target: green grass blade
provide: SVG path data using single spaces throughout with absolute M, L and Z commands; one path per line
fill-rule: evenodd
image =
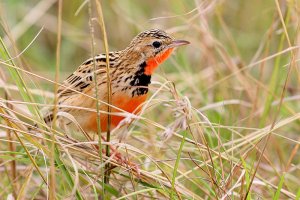
M 173 168 L 172 183 L 172 189 L 170 195 L 170 199 L 174 199 L 174 191 L 176 191 L 175 185 L 176 175 L 177 177 L 177 172 L 179 165 L 180 160 L 182 151 L 183 149 L 184 143 L 185 145 L 185 140 L 187 136 L 187 131 L 184 131 L 183 133 L 183 137 L 181 141 L 179 149 L 177 153 L 177 157 L 175 163 L 174 170 Z
M 247 165 L 244 159 L 241 157 L 241 160 L 245 171 L 245 175 L 246 187 L 244 188 L 248 188 L 250 184 L 251 181 L 250 176 Z M 250 190 L 246 199 L 247 200 L 251 200 L 251 190 Z
M 280 55 L 276 57 L 273 70 L 272 71 L 272 75 L 270 80 L 268 89 L 269 91 L 268 95 L 264 104 L 264 108 L 262 116 L 260 120 L 260 127 L 262 127 L 265 125 L 266 119 L 269 116 L 272 103 L 274 100 L 274 98 L 279 90 L 280 87 L 279 86 L 281 83 L 284 77 L 280 72 L 281 67 L 280 65 L 283 57 L 286 57 L 287 55 Z M 282 32 L 279 43 L 278 50 L 276 51 L 281 52 L 284 46 L 284 42 L 286 37 L 284 32 Z M 286 18 L 285 20 L 287 26 L 288 24 L 290 19 L 289 8 L 287 10 Z
M 35 102 L 29 91 L 27 86 L 20 73 L 17 69 L 9 67 L 8 66 L 8 70 L 10 74 L 10 75 L 15 82 L 18 88 L 20 94 L 25 102 Z M 2 47 L 1 49 L 0 47 L 0 55 L 3 60 L 9 60 L 9 62 L 12 66 L 16 66 L 15 65 L 1 37 L 0 38 L 0 43 Z M 27 104 L 28 110 L 35 116 L 37 120 L 42 119 L 39 110 L 36 105 Z
M 280 197 L 281 190 L 284 182 L 284 178 L 285 174 L 284 172 L 280 179 L 280 181 L 277 188 L 276 192 L 273 198 L 273 200 L 278 200 Z

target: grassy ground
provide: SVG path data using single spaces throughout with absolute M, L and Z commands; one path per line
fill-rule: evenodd
M 128 0 L 102 1 L 103 19 L 99 14 L 94 1 L 89 15 L 89 3 L 82 0 L 64 1 L 61 5 L 55 0 L 1 0 L 0 5 L 1 29 L 0 70 L 0 199 L 99 199 L 109 199 L 300 199 L 300 145 L 299 63 L 299 27 L 300 5 L 298 0 L 209 1 L 193 0 L 152 1 Z M 33 134 L 27 131 L 27 127 L 37 122 L 41 122 L 40 109 L 52 105 L 56 80 L 62 81 L 81 63 L 95 53 L 104 52 L 102 30 L 96 21 L 105 21 L 109 50 L 123 49 L 138 32 L 151 28 L 162 28 L 177 38 L 189 40 L 191 45 L 178 49 L 174 55 L 158 69 L 152 81 L 151 94 L 138 120 L 127 126 L 113 131 L 111 142 L 118 146 L 118 150 L 140 169 L 124 165 L 113 169 L 110 176 L 110 184 L 104 184 L 104 165 L 117 162 L 107 158 L 92 145 L 98 143 L 97 137 L 90 142 L 81 134 L 71 131 L 54 133 L 49 129 Z M 91 25 L 95 30 L 95 50 L 91 50 Z

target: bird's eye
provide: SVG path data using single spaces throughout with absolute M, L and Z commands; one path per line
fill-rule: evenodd
M 161 45 L 162 44 L 158 41 L 154 41 L 152 44 L 154 48 L 159 48 Z

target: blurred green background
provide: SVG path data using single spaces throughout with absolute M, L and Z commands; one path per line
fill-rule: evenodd
M 137 0 L 103 1 L 104 18 L 106 25 L 110 50 L 123 49 L 137 33 L 150 28 L 160 28 L 172 32 L 177 37 L 191 40 L 192 46 L 186 49 L 188 53 L 185 59 L 192 65 L 191 70 L 199 71 L 208 66 L 208 58 L 203 57 L 205 53 L 210 54 L 214 49 L 204 48 L 209 46 L 210 34 L 224 45 L 230 56 L 237 57 L 244 61 L 248 62 L 254 55 L 272 22 L 276 9 L 273 1 L 268 0 L 264 1 L 257 0 L 251 1 L 228 1 L 224 2 L 210 1 L 178 0 L 170 1 L 166 0 L 156 1 L 147 0 L 141 1 Z M 38 38 L 24 53 L 23 57 L 34 70 L 54 71 L 55 62 L 56 42 L 57 6 L 55 1 L 51 0 L 47 1 L 31 0 L 26 1 L 12 0 L 2 0 L 1 4 L 4 17 L 12 32 L 18 48 L 22 50 L 30 43 L 42 27 L 44 28 Z M 64 1 L 63 5 L 62 58 L 61 66 L 62 71 L 72 71 L 87 58 L 91 56 L 90 51 L 91 47 L 89 24 L 88 5 L 77 11 L 84 1 L 78 0 L 72 1 Z M 95 34 L 97 38 L 97 53 L 103 52 L 103 48 L 100 31 L 96 30 Z M 203 26 L 208 26 L 209 35 L 202 31 Z M 1 32 L 2 38 L 5 33 Z M 166 63 L 165 67 L 170 66 Z

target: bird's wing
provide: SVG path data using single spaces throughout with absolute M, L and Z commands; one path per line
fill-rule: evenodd
M 92 58 L 86 61 L 79 66 L 77 70 L 70 75 L 62 84 L 59 88 L 58 91 L 59 98 L 66 97 L 70 97 L 70 96 L 79 94 L 89 89 L 94 86 L 94 76 L 96 73 L 97 81 L 101 81 L 102 77 L 100 77 L 106 73 L 106 58 L 104 54 L 101 54 L 97 56 L 96 55 L 95 59 Z M 96 71 L 94 71 L 94 66 L 95 68 L 96 66 Z M 94 65 L 94 59 L 95 60 L 95 67 Z M 93 73 L 96 72 L 95 74 Z
M 68 108 L 64 108 L 64 106 L 71 106 L 86 107 L 90 102 L 95 101 L 90 96 L 94 96 L 95 80 L 94 82 L 95 73 L 97 78 L 97 85 L 105 85 L 106 81 L 106 54 L 101 54 L 87 60 L 78 67 L 76 71 L 71 74 L 62 84 L 58 89 L 58 104 L 63 106 L 59 107 L 59 111 L 70 112 Z M 45 112 L 44 119 L 46 123 L 51 122 L 53 118 L 52 109 Z M 112 56 L 110 52 L 110 67 L 114 68 L 116 64 L 118 54 L 113 54 Z M 99 97 L 100 101 L 103 98 Z M 93 65 L 95 60 L 95 66 Z

